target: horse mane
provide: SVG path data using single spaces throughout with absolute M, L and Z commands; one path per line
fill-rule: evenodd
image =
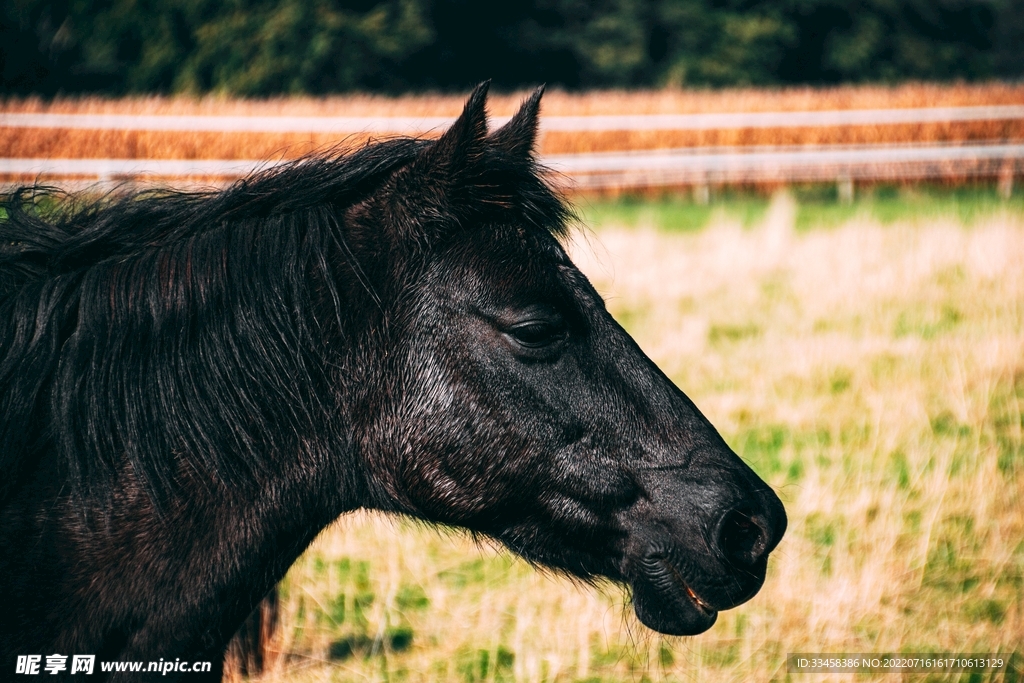
M 56 451 L 55 473 L 78 494 L 110 494 L 112 476 L 129 467 L 158 508 L 190 472 L 204 485 L 230 486 L 267 480 L 281 463 L 268 455 L 318 447 L 310 438 L 337 423 L 332 362 L 323 356 L 324 340 L 338 333 L 348 292 L 339 290 L 338 282 L 348 282 L 372 291 L 345 240 L 344 210 L 366 200 L 405 167 L 407 176 L 433 142 L 404 138 L 371 144 L 348 155 L 325 153 L 259 172 L 219 192 L 138 191 L 93 199 L 36 188 L 17 190 L 0 205 L 7 217 L 0 219 L 0 417 L 0 505 L 32 475 L 29 465 Z M 501 147 L 500 132 L 443 207 L 427 207 L 426 214 L 451 213 L 453 206 L 468 207 L 453 222 L 517 207 L 517 216 L 557 235 L 563 232 L 571 211 L 544 181 L 531 157 Z M 227 309 L 247 313 L 225 319 Z M 350 269 L 341 277 L 337 268 L 346 262 Z M 345 440 L 343 427 L 334 436 Z
M 328 204 L 345 207 L 371 192 L 396 169 L 408 163 L 429 143 L 420 139 L 400 138 L 368 145 L 348 155 L 336 150 L 307 156 L 291 162 L 262 170 L 221 190 L 182 192 L 167 189 L 139 190 L 89 197 L 85 194 L 70 195 L 48 187 L 25 187 L 12 193 L 0 205 L 8 216 L 0 221 L 0 299 L 26 281 L 87 268 L 105 259 L 129 256 L 147 249 L 160 248 L 227 222 L 238 222 L 297 212 Z
M 304 446 L 295 442 L 325 423 L 331 411 L 324 359 L 312 354 L 335 311 L 312 310 L 318 297 L 341 301 L 332 257 L 346 259 L 338 213 L 371 193 L 429 143 L 413 139 L 399 139 L 368 145 L 350 154 L 322 153 L 258 173 L 217 192 L 137 191 L 105 196 L 66 195 L 41 187 L 20 189 L 0 204 L 7 216 L 0 219 L 0 418 L 0 505 L 22 484 L 30 464 L 56 448 L 58 472 L 65 472 L 73 491 L 90 495 L 111 491 L 110 480 L 123 465 L 114 454 L 121 454 L 157 505 L 173 491 L 182 471 L 205 472 L 197 481 L 213 480 L 229 486 L 256 479 L 271 463 L 266 454 Z M 251 313 L 230 324 L 216 320 L 233 306 Z M 312 275 L 321 291 L 319 297 L 310 291 Z

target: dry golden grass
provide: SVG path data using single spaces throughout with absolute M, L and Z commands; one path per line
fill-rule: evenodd
M 261 159 L 294 158 L 341 143 L 346 147 L 355 148 L 366 143 L 370 136 L 357 134 L 340 138 L 331 134 L 248 133 L 156 131 L 94 130 L 60 129 L 50 130 L 23 128 L 7 130 L 0 148 L 0 155 L 15 158 L 117 158 L 140 159 Z
M 286 579 L 277 656 L 267 681 L 768 681 L 786 678 L 784 658 L 790 652 L 874 652 L 895 651 L 1020 652 L 1024 621 L 1024 279 L 1024 220 L 1020 214 L 995 213 L 967 228 L 951 218 L 884 225 L 859 217 L 838 227 L 796 231 L 794 200 L 780 193 L 755 227 L 745 228 L 722 214 L 703 230 L 686 233 L 609 226 L 575 236 L 571 252 L 639 343 L 698 404 L 738 452 L 778 490 L 790 515 L 790 530 L 771 559 L 766 586 L 752 602 L 723 614 L 711 632 L 678 640 L 651 634 L 636 623 L 617 588 L 592 589 L 541 573 L 464 537 L 362 514 L 346 517 L 324 533 Z M 884 676 L 814 675 L 814 681 L 888 680 Z
M 810 111 L 814 110 L 1017 104 L 1024 102 L 1024 84 L 994 82 L 983 84 L 934 84 L 912 83 L 890 86 L 843 86 L 831 88 L 749 88 L 713 90 L 597 91 L 575 94 L 553 89 L 545 94 L 544 109 L 547 115 L 651 114 L 752 111 Z M 455 116 L 461 111 L 467 92 L 450 95 L 409 95 L 397 97 L 359 94 L 321 98 L 290 97 L 261 100 L 235 100 L 223 98 L 154 97 L 115 99 L 93 97 L 44 100 L 37 98 L 10 98 L 0 101 L 0 111 L 21 112 L 140 114 L 300 116 Z M 494 115 L 510 115 L 525 96 L 525 92 L 489 95 L 489 107 Z
M 347 149 L 364 145 L 372 137 L 365 134 L 354 134 L 343 137 L 324 133 L 247 133 L 57 129 L 53 130 L 24 128 L 4 130 L 0 156 L 17 158 L 242 159 L 296 158 L 317 150 L 340 144 Z M 549 132 L 544 134 L 540 146 L 543 154 L 563 154 L 605 151 L 714 146 L 894 143 L 919 142 L 956 142 L 1024 139 L 1024 120 L 881 126 L 859 126 L 686 131 L 661 131 Z
M 979 85 L 951 85 L 849 86 L 827 89 L 797 88 L 773 90 L 745 89 L 715 91 L 689 91 L 675 90 L 628 92 L 617 91 L 576 94 L 554 91 L 544 95 L 544 115 L 631 114 L 790 111 L 1024 103 L 1024 85 L 996 83 Z M 365 134 L 342 139 L 327 134 L 235 133 L 42 129 L 6 129 L 0 129 L 0 157 L 201 159 L 206 158 L 242 159 L 291 158 L 341 142 L 354 146 L 366 142 Z M 545 135 L 540 150 L 547 154 L 686 146 L 786 144 L 825 144 L 1024 139 L 1024 121 L 984 122 L 945 124 L 758 129 L 713 131 L 585 132 L 552 132 Z M 93 98 L 44 101 L 37 99 L 8 99 L 0 102 L 0 112 L 17 112 L 277 116 L 456 116 L 464 101 L 464 94 L 448 96 L 431 95 L 390 98 L 366 95 L 320 99 L 294 98 L 253 101 L 217 99 L 151 98 L 112 100 Z M 491 96 L 489 107 L 493 116 L 507 116 L 513 112 L 525 93 Z
M 738 129 L 687 131 L 615 131 L 580 133 L 553 131 L 543 134 L 542 153 L 559 154 L 689 147 L 784 145 L 873 144 L 924 142 L 933 143 L 1024 139 L 1024 120 L 1007 120 L 927 124 Z

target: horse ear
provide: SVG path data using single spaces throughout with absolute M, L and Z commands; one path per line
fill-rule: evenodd
M 537 135 L 539 106 L 545 87 L 542 85 L 534 91 L 508 123 L 491 135 L 490 140 L 493 146 L 504 151 L 512 157 L 525 159 L 532 157 Z
M 411 170 L 415 174 L 422 174 L 443 184 L 447 184 L 456 179 L 465 171 L 472 167 L 474 163 L 484 152 L 487 129 L 485 104 L 490 81 L 485 81 L 476 86 L 464 107 L 462 114 L 440 138 L 413 163 Z
M 428 241 L 434 233 L 424 231 L 425 223 L 431 223 L 436 216 L 449 214 L 451 210 L 449 203 L 459 192 L 460 188 L 472 186 L 481 159 L 487 151 L 487 124 L 485 107 L 489 81 L 485 81 L 474 89 L 457 120 L 434 143 L 427 145 L 411 164 L 396 174 L 387 201 L 399 220 L 395 223 L 399 240 Z

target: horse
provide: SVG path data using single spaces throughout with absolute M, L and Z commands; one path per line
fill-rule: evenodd
M 530 96 L 506 125 L 489 132 L 485 83 L 475 89 L 457 120 L 437 139 L 395 138 L 347 152 L 325 152 L 255 174 L 219 192 L 130 191 L 102 198 L 54 198 L 38 187 L 9 195 L 0 227 L 0 601 L 0 665 L 7 677 L 32 654 L 93 655 L 96 662 L 212 662 L 205 674 L 164 669 L 161 679 L 219 680 L 225 647 L 239 626 L 321 530 L 341 515 L 360 508 L 407 516 L 493 538 L 527 561 L 588 581 L 604 577 L 627 587 L 639 622 L 666 635 L 698 634 L 713 626 L 719 612 L 749 600 L 763 585 L 769 554 L 785 532 L 786 514 L 778 497 L 727 445 L 712 425 L 610 316 L 600 295 L 570 260 L 561 242 L 574 217 L 535 157 L 540 89 Z M 138 680 L 142 674 L 97 668 L 95 680 Z

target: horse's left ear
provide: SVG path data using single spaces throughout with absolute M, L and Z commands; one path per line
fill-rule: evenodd
M 538 130 L 538 117 L 540 100 L 544 92 L 545 86 L 541 86 L 534 91 L 508 123 L 493 133 L 489 138 L 492 145 L 513 157 L 524 159 L 532 158 Z
M 419 176 L 434 185 L 444 188 L 456 183 L 458 178 L 471 171 L 475 163 L 484 152 L 487 130 L 486 103 L 489 81 L 485 81 L 475 88 L 465 105 L 462 113 L 446 132 L 411 165 L 411 175 Z
M 486 103 L 489 81 L 485 81 L 475 88 L 465 105 L 462 113 L 450 127 L 435 141 L 426 145 L 410 165 L 396 173 L 386 199 L 397 220 L 391 222 L 400 241 L 422 242 L 431 238 L 433 234 L 423 229 L 427 223 L 436 222 L 435 218 L 451 214 L 451 202 L 465 187 L 472 187 L 479 170 L 479 163 L 487 151 L 487 126 Z

